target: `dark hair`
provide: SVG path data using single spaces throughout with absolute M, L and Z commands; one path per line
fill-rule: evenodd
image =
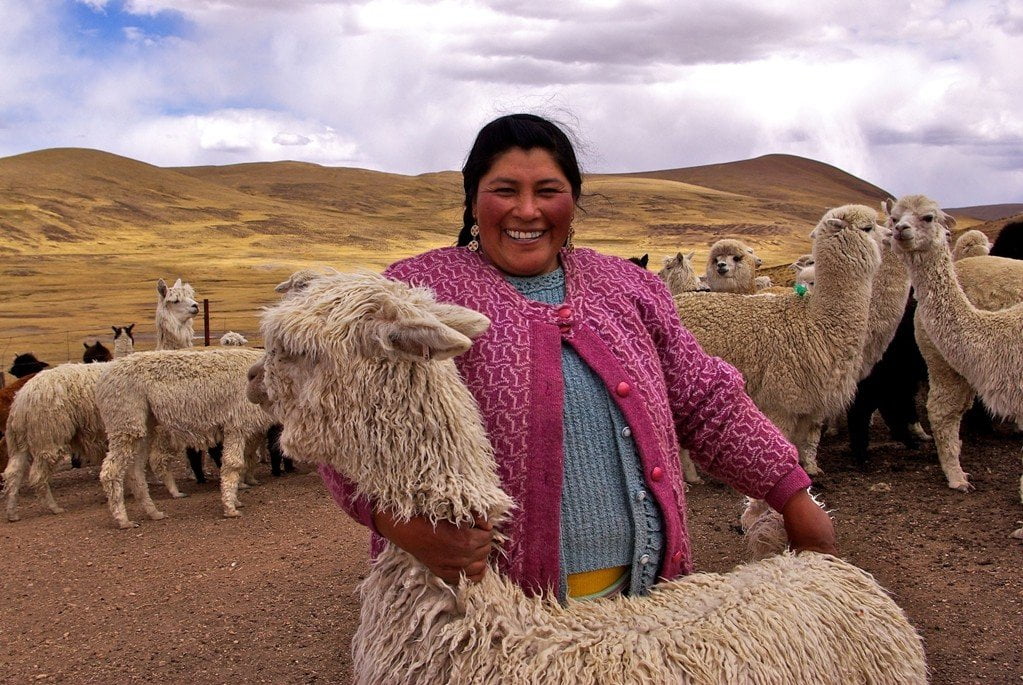
M 535 115 L 520 113 L 500 117 L 485 125 L 479 132 L 462 169 L 465 198 L 462 228 L 456 245 L 465 246 L 472 240 L 470 229 L 475 222 L 472 213 L 472 205 L 482 178 L 490 169 L 497 157 L 512 148 L 527 150 L 540 148 L 548 151 L 569 181 L 574 199 L 578 201 L 581 194 L 582 176 L 572 144 L 565 132 L 551 121 Z
M 997 256 L 1016 259 L 1023 259 L 1023 221 L 1015 221 L 1006 224 L 999 232 L 994 241 L 989 254 L 993 256 Z

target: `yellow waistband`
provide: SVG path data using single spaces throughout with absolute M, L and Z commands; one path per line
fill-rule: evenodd
M 618 566 L 567 575 L 567 591 L 568 597 L 581 597 L 596 594 L 611 587 L 620 580 L 628 572 L 629 566 Z

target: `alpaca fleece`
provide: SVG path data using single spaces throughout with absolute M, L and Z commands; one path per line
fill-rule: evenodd
M 102 465 L 100 476 L 112 515 L 121 528 L 135 527 L 125 511 L 123 492 L 124 473 L 131 467 L 132 485 L 145 513 L 152 519 L 165 518 L 150 498 L 143 470 L 151 445 L 157 454 L 179 452 L 187 446 L 207 449 L 222 442 L 224 447 L 221 469 L 221 496 L 225 516 L 237 516 L 237 491 L 247 452 L 254 452 L 257 440 L 262 440 L 273 421 L 272 416 L 245 400 L 246 372 L 264 353 L 260 350 L 232 347 L 221 347 L 202 350 L 168 350 L 136 353 L 114 363 L 95 386 L 96 402 L 108 435 L 109 451 Z
M 548 595 L 529 597 L 492 566 L 481 583 L 448 587 L 406 553 L 388 543 L 361 586 L 361 621 L 352 642 L 357 683 L 570 682 L 574 683 L 717 682 L 924 683 L 927 676 L 921 640 L 898 607 L 868 574 L 838 559 L 811 553 L 780 556 L 723 574 L 699 574 L 657 585 L 649 596 L 560 605 Z M 476 312 L 435 302 L 429 292 L 369 274 L 334 274 L 304 282 L 263 314 L 262 328 L 268 354 L 250 373 L 249 398 L 273 408 L 283 423 L 282 447 L 296 459 L 329 465 L 356 482 L 358 493 L 404 519 L 418 515 L 464 523 L 483 513 L 499 526 L 513 504 L 499 486 L 495 463 L 475 402 L 450 360 L 487 328 L 487 320 Z
M 813 297 L 799 297 L 795 293 L 751 297 L 728 293 L 684 293 L 674 298 L 683 324 L 695 335 L 704 350 L 731 363 L 744 375 L 747 391 L 756 404 L 796 446 L 808 474 L 821 473 L 815 458 L 821 425 L 827 417 L 839 414 L 853 397 L 861 369 L 869 315 L 873 279 L 881 262 L 876 211 L 861 205 L 848 205 L 827 211 L 814 230 L 813 255 L 817 277 Z

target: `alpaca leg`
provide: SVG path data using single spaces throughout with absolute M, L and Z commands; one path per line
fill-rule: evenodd
M 238 485 L 244 465 L 244 439 L 236 435 L 225 435 L 224 441 L 220 475 L 222 502 L 225 517 L 236 517 L 242 515 L 236 509 L 240 506 L 237 495 Z
M 873 383 L 868 383 L 869 378 L 861 382 L 855 398 L 847 411 L 847 419 L 850 449 L 853 458 L 861 467 L 869 462 L 870 418 L 875 408 L 875 397 Z
M 689 451 L 684 448 L 680 450 L 680 459 L 684 474 L 684 479 L 686 483 L 693 484 L 700 484 L 705 483 L 699 475 L 693 462 L 689 455 Z
M 17 497 L 29 463 L 28 450 L 9 447 L 9 460 L 3 474 L 4 485 L 1 493 L 6 503 L 6 516 L 8 521 L 14 522 L 20 519 L 17 513 Z
M 240 484 L 244 483 L 247 486 L 257 486 L 261 484 L 255 476 L 255 471 L 260 459 L 261 449 L 265 450 L 266 441 L 260 435 L 260 438 L 246 441 L 245 445 L 244 472 L 244 476 Z
M 975 489 L 969 481 L 969 475 L 963 471 L 960 460 L 961 442 L 959 437 L 960 423 L 963 415 L 970 406 L 974 397 L 973 391 L 963 378 L 942 377 L 938 379 L 933 377 L 927 400 L 927 410 L 941 467 L 950 488 L 965 492 Z
M 68 451 L 64 449 L 58 449 L 51 451 L 41 451 L 33 461 L 28 475 L 28 485 L 34 489 L 39 497 L 53 514 L 61 514 L 66 512 L 56 503 L 49 484 L 50 478 L 56 466 L 63 463 Z
M 799 453 L 799 459 L 806 473 L 814 477 L 823 473 L 817 462 L 817 451 L 823 427 L 823 421 L 815 420 L 805 416 L 794 417 L 791 430 L 786 434 L 796 447 Z
M 109 436 L 109 451 L 102 463 L 100 471 L 100 480 L 107 498 L 108 506 L 114 519 L 122 529 L 137 527 L 138 524 L 128 519 L 124 502 L 124 478 L 130 463 L 134 458 L 137 444 L 140 440 L 127 435 L 115 434 Z
M 202 452 L 198 450 L 189 447 L 185 449 L 188 461 L 197 483 L 201 484 L 206 482 L 206 480 L 203 468 Z
M 146 467 L 150 457 L 150 439 L 142 439 L 137 445 L 136 450 L 129 474 L 131 478 L 131 485 L 134 497 L 138 503 L 142 505 L 143 510 L 150 519 L 157 520 L 165 519 L 167 515 L 158 510 L 151 497 L 146 476 Z
M 187 497 L 187 493 L 183 493 L 178 489 L 171 465 L 173 460 L 177 455 L 164 439 L 157 435 L 151 440 L 148 464 L 152 471 L 164 485 L 171 497 L 176 499 Z

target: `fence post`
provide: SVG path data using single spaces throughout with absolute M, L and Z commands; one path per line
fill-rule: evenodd
M 204 298 L 203 302 L 204 316 L 204 346 L 210 346 L 210 334 L 209 311 L 209 299 Z

